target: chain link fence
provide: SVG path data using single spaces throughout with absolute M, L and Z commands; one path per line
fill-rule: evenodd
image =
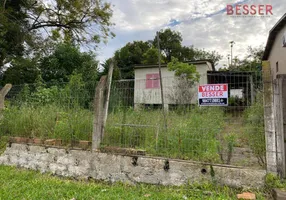
M 56 139 L 61 140 L 62 145 L 72 146 L 77 144 L 79 140 L 84 140 L 91 141 L 93 126 L 93 102 L 96 84 L 97 83 L 87 85 L 82 82 L 80 78 L 74 76 L 69 83 L 43 83 L 19 85 L 14 85 L 6 97 L 5 103 L 5 107 L 0 125 L 0 133 L 1 137 L 9 136 L 10 137 L 23 137 L 33 139 L 39 139 L 43 140 L 50 139 Z
M 198 107 L 197 90 L 198 84 L 192 83 L 183 78 L 166 77 L 162 79 L 163 85 L 165 105 L 162 106 L 159 79 L 158 77 L 147 79 L 124 80 L 114 81 L 112 87 L 110 101 L 110 107 L 102 146 L 115 149 L 130 148 L 137 150 L 142 154 L 170 158 L 184 159 L 211 163 L 230 164 L 239 166 L 258 167 L 265 167 L 265 150 L 262 82 L 260 73 L 252 72 L 209 72 L 205 75 L 209 84 L 227 83 L 229 90 L 228 106 L 220 107 Z M 167 123 L 168 124 L 164 124 L 163 109 L 164 106 Z
M 103 139 L 101 144 L 102 150 L 107 149 L 122 152 L 122 149 L 138 152 L 142 155 L 159 156 L 170 158 L 182 159 L 214 163 L 253 167 L 265 167 L 265 148 L 263 104 L 262 82 L 260 73 L 250 72 L 208 72 L 204 77 L 209 84 L 228 83 L 228 106 L 214 107 L 198 107 L 197 91 L 198 84 L 190 82 L 183 78 L 166 77 L 162 79 L 165 105 L 161 105 L 161 98 L 160 85 L 158 77 L 151 77 L 147 79 L 123 80 L 113 81 L 110 94 L 109 111 Z M 94 114 L 93 110 L 95 90 L 97 83 L 88 86 L 75 78 L 68 83 L 55 84 L 51 83 L 23 85 L 14 85 L 8 94 L 5 102 L 6 106 L 0 124 L 0 136 L 13 136 L 44 139 L 61 139 L 63 145 L 72 146 L 80 140 L 92 140 Z

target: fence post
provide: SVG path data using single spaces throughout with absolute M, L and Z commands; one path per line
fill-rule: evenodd
M 264 96 L 264 114 L 265 128 L 266 150 L 266 165 L 267 171 L 273 173 L 277 173 L 277 162 L 276 135 L 275 131 L 274 114 L 274 103 L 272 82 L 271 69 L 269 61 L 263 61 L 262 65 L 263 67 L 263 74 Z
M 284 111 L 283 90 L 283 81 L 284 77 L 279 75 L 278 75 L 276 79 L 273 83 L 274 83 L 273 91 L 274 95 L 274 116 L 276 136 L 277 147 L 277 171 L 280 176 L 285 177 L 285 160 L 284 139 L 284 114 L 283 109 Z
M 96 88 L 95 96 L 94 101 L 94 106 L 95 104 L 94 111 L 94 122 L 93 126 L 92 145 L 92 149 L 93 151 L 97 150 L 100 146 L 101 141 L 102 137 L 103 124 L 104 120 L 104 110 L 103 112 L 104 104 L 104 94 L 106 85 L 106 81 L 107 77 L 106 76 L 102 76 Z
M 104 107 L 103 120 L 102 137 L 102 138 L 104 137 L 105 127 L 107 119 L 108 113 L 109 103 L 111 87 L 113 72 L 114 66 L 114 62 L 112 59 L 111 65 L 110 63 L 108 74 L 106 88 L 106 99 Z
M 5 97 L 12 87 L 12 85 L 10 84 L 6 84 L 2 90 L 0 92 L 0 114 L 1 112 L 4 108 L 4 103 Z

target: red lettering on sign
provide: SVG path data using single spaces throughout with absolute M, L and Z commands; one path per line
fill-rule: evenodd
M 215 98 L 223 97 L 223 92 L 221 91 L 214 91 L 210 92 L 202 92 L 202 97 L 217 97 Z
M 271 15 L 273 15 L 272 10 L 273 9 L 272 5 L 266 5 L 266 14 L 267 16 L 269 12 Z
M 268 4 L 260 4 L 256 5 L 252 4 L 240 4 L 232 5 L 228 4 L 227 3 L 226 8 L 227 15 L 232 15 L 236 16 L 245 15 L 257 15 L 261 16 L 266 15 L 273 15 L 273 11 L 272 13 L 273 8 L 272 5 Z
M 233 7 L 232 5 L 227 5 L 227 15 L 233 15 L 234 14 Z
M 218 91 L 228 91 L 227 85 L 225 84 L 208 84 L 210 85 L 205 85 L 199 86 L 199 92 L 203 92 Z
M 262 12 L 264 9 L 264 5 L 259 5 L 258 11 L 259 9 L 258 14 L 260 15 L 264 15 L 264 13 Z
M 248 5 L 243 5 L 243 11 L 244 9 L 243 13 L 244 15 L 248 15 L 249 14 L 249 10 Z
M 255 15 L 256 13 L 256 6 L 255 5 L 251 5 L 250 8 L 252 12 L 250 12 L 251 15 Z

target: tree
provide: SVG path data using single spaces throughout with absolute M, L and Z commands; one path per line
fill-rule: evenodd
M 95 45 L 101 41 L 106 41 L 110 37 L 114 36 L 109 27 L 113 25 L 111 22 L 112 12 L 110 3 L 103 2 L 102 0 L 75 0 L 71 1 L 67 0 L 38 1 L 34 0 L 1 0 L 0 15 L 1 22 L 0 33 L 1 37 L 5 36 L 0 43 L 1 53 L 1 66 L 3 66 L 4 61 L 11 56 L 18 55 L 22 55 L 24 50 L 24 41 L 28 45 L 33 45 L 32 41 L 40 41 L 34 39 L 36 34 L 38 38 L 44 38 L 44 35 L 49 35 L 50 38 L 58 42 L 68 41 L 74 44 L 85 43 L 89 43 L 89 45 Z M 7 36 L 9 40 L 3 39 Z M 15 46 L 11 46 L 14 42 Z
M 164 29 L 166 30 L 161 30 L 159 33 L 159 38 L 160 48 L 165 56 L 165 62 L 167 63 L 171 61 L 172 56 L 178 58 L 180 57 L 181 48 L 182 46 L 181 44 L 182 40 L 182 36 L 180 32 L 173 31 L 170 29 Z M 153 46 L 157 47 L 158 40 L 156 35 L 153 41 Z
M 185 78 L 187 79 L 193 84 L 197 82 L 198 82 L 200 77 L 198 71 L 197 73 L 196 67 L 195 65 L 186 63 L 180 62 L 179 61 L 177 58 L 173 57 L 172 58 L 171 62 L 169 62 L 167 66 L 170 71 L 174 71 L 175 72 L 175 76 Z
M 141 41 L 136 41 L 127 44 L 123 47 L 115 52 L 114 58 L 120 71 L 121 78 L 126 79 L 134 79 L 134 65 L 147 64 L 158 64 L 158 56 L 159 52 L 157 48 L 157 37 L 155 37 L 153 41 L 148 40 L 147 42 Z M 161 60 L 162 63 L 166 63 L 171 62 L 172 57 L 179 59 L 177 60 L 183 62 L 199 59 L 200 60 L 211 60 L 216 66 L 222 57 L 219 53 L 215 51 L 209 52 L 202 50 L 196 49 L 192 46 L 182 46 L 182 36 L 180 32 L 173 31 L 170 29 L 167 29 L 160 31 L 159 36 L 160 40 Z
M 113 60 L 114 59 L 110 58 L 108 59 L 103 63 L 101 65 L 101 69 L 99 69 L 98 80 L 100 80 L 100 77 L 104 75 L 108 75 L 109 69 L 110 66 Z M 115 80 L 119 80 L 121 75 L 120 76 L 120 71 L 118 67 L 116 66 L 118 65 L 114 65 L 113 74 L 113 75 L 112 79 Z M 113 64 L 115 64 L 114 62 Z
M 159 50 L 157 48 L 151 47 L 151 48 L 147 50 L 148 51 L 144 53 L 143 56 L 143 64 L 158 64 L 159 58 L 158 60 L 159 56 Z M 161 63 L 164 62 L 164 55 L 161 55 Z
M 262 62 L 262 58 L 264 51 L 264 47 L 262 46 L 255 48 L 254 48 L 250 46 L 248 48 L 246 57 L 242 59 L 235 58 L 235 65 L 229 67 L 229 70 L 236 71 L 261 71 Z
M 78 49 L 80 48 L 68 43 L 63 44 L 59 44 L 51 55 L 45 57 L 40 60 L 40 66 L 42 77 L 45 82 L 55 81 L 56 82 L 68 82 L 70 75 L 74 74 L 74 73 L 78 74 L 82 74 L 84 82 L 89 82 L 93 85 L 96 80 L 97 76 L 97 68 L 98 62 L 94 58 L 95 56 L 91 53 L 83 53 Z
M 38 65 L 36 61 L 28 58 L 27 59 L 23 58 L 17 58 L 12 61 L 11 65 L 3 74 L 3 78 L 2 82 L 4 85 L 8 83 L 10 83 L 14 85 L 17 85 L 27 83 L 27 84 L 34 83 L 39 75 L 40 75 L 40 70 L 38 69 Z
M 23 43 L 24 41 L 24 36 L 26 33 L 25 27 L 27 26 L 27 16 L 23 10 L 21 9 L 24 5 L 24 1 L 20 0 L 2 0 L 0 8 L 0 19 L 1 23 L 0 28 L 0 72 L 4 64 L 10 62 L 12 58 L 23 55 L 24 47 Z
M 126 79 L 130 79 L 134 78 L 134 65 L 141 64 L 143 64 L 144 58 L 144 53 L 146 53 L 150 47 L 149 43 L 148 42 L 138 41 L 134 41 L 134 42 L 126 44 L 125 46 L 115 52 L 115 56 L 114 57 L 117 65 L 120 70 L 121 74 L 121 78 Z
M 178 56 L 179 61 L 190 61 L 195 59 L 196 51 L 193 46 L 183 46 L 181 49 L 181 51 L 179 57 Z
M 32 13 L 28 17 L 32 19 L 32 23 L 29 24 L 29 30 L 37 30 L 41 28 L 51 28 L 50 30 L 54 38 L 62 38 L 76 42 L 100 42 L 101 36 L 104 40 L 113 35 L 109 28 L 112 24 L 110 21 L 112 14 L 111 6 L 110 3 L 103 2 L 102 0 L 88 0 L 84 1 L 80 0 L 75 0 L 71 1 L 67 0 L 57 0 L 50 4 L 38 2 L 34 2 L 28 10 Z
M 213 51 L 209 52 L 204 50 L 196 49 L 195 52 L 194 59 L 197 60 L 208 60 L 213 61 L 211 62 L 215 65 L 214 66 L 218 65 L 218 63 L 222 58 L 223 56 L 218 53 L 219 52 Z
M 177 104 L 190 104 L 191 101 L 195 94 L 194 87 L 195 84 L 199 81 L 200 77 L 200 76 L 196 69 L 196 66 L 191 64 L 181 62 L 176 58 L 172 57 L 171 63 L 170 61 L 167 66 L 170 71 L 174 71 L 177 78 L 174 81 L 174 86 L 169 93 L 169 97 L 171 101 L 176 103 Z

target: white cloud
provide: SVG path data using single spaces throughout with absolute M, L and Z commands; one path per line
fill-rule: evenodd
M 218 12 L 226 7 L 227 4 L 240 2 L 243 0 L 234 0 L 232 1 L 226 0 L 170 0 L 111 0 L 114 5 L 114 13 L 113 20 L 116 24 L 114 30 L 117 34 L 117 38 L 110 41 L 108 45 L 102 47 L 102 53 L 101 60 L 111 56 L 115 50 L 134 40 L 142 40 L 153 39 L 156 31 L 166 27 L 172 18 L 183 23 L 171 28 L 181 32 L 183 36 L 183 44 L 188 46 L 193 45 L 197 48 L 203 48 L 206 50 L 216 50 L 225 57 L 220 64 L 221 66 L 227 62 L 227 56 L 230 52 L 229 41 L 235 41 L 234 51 L 234 55 L 240 57 L 244 57 L 248 46 L 256 47 L 266 43 L 269 31 L 284 13 L 286 9 L 286 5 L 279 0 L 248 0 L 245 4 L 271 4 L 273 7 L 273 16 L 267 17 L 235 17 L 227 16 L 226 13 Z

